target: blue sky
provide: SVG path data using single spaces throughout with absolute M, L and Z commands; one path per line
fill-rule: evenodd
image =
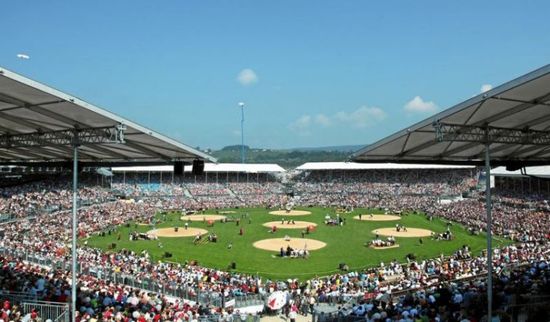
M 245 143 L 255 147 L 284 148 L 293 147 L 368 144 L 477 94 L 485 87 L 495 86 L 549 63 L 550 59 L 550 1 L 285 1 L 208 1 L 7 1 L 2 2 L 0 66 L 47 84 L 194 146 L 214 148 L 240 143 L 240 113 L 237 102 L 246 102 Z M 16 58 L 20 52 L 31 56 L 28 60 Z

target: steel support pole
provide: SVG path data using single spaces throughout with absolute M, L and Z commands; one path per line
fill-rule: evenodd
M 76 303 L 77 277 L 76 279 L 77 271 L 77 226 L 77 203 L 78 181 L 78 147 L 75 143 L 73 146 L 73 190 L 72 225 L 72 266 L 71 273 L 72 277 L 71 294 L 71 302 L 72 316 L 71 321 L 75 322 L 76 318 Z
M 491 182 L 490 165 L 490 145 L 488 142 L 485 147 L 485 157 L 486 189 L 486 199 L 487 233 L 487 263 L 488 267 L 487 278 L 487 301 L 488 317 L 487 321 L 492 321 L 492 306 L 493 294 L 492 289 L 493 285 L 492 276 L 493 272 L 492 253 L 492 212 L 491 191 L 490 180 Z

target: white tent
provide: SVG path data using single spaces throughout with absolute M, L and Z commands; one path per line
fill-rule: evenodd
M 214 173 L 218 172 L 225 173 L 281 173 L 286 171 L 283 168 L 276 164 L 252 164 L 230 163 L 206 163 L 204 166 L 204 172 L 209 173 Z M 145 166 L 123 167 L 113 167 L 111 171 L 115 172 L 172 172 L 174 166 L 168 165 L 166 166 Z M 184 172 L 192 172 L 192 166 L 184 166 Z
M 296 170 L 304 171 L 321 170 L 362 170 L 385 169 L 466 169 L 473 168 L 476 166 L 458 165 L 423 164 L 411 164 L 389 163 L 367 163 L 345 162 L 308 162 L 296 168 Z

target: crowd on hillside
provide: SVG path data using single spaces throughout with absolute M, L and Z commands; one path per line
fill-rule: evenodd
M 379 267 L 341 273 L 300 283 L 292 280 L 280 282 L 193 265 L 153 262 L 147 255 L 124 251 L 109 254 L 84 246 L 77 251 L 84 272 L 109 271 L 138 280 L 152 281 L 164 289 L 180 289 L 185 292 L 201 292 L 228 299 L 247 294 L 265 294 L 282 289 L 307 310 L 311 303 L 328 302 L 345 303 L 352 298 L 358 299 L 358 305 L 341 307 L 345 314 L 365 316 L 370 321 L 384 321 L 382 317 L 402 319 L 425 316 L 431 321 L 438 317 L 442 321 L 478 320 L 483 310 L 477 310 L 477 298 L 483 297 L 484 283 L 474 278 L 486 272 L 486 257 L 482 254 L 472 254 L 466 245 L 450 257 L 419 261 L 381 263 Z M 109 190 L 89 185 L 79 189 L 81 199 L 107 201 L 79 209 L 78 235 L 83 237 L 102 232 L 110 232 L 112 228 L 134 220 L 148 222 L 158 210 L 219 208 L 264 205 L 281 206 L 284 202 L 281 183 L 210 183 L 158 184 L 166 189 L 161 193 L 141 194 L 142 183 L 126 183 L 116 187 L 136 192 L 137 199 L 112 201 Z M 368 178 L 379 180 L 381 175 L 347 174 L 344 182 L 332 178 L 332 183 L 324 185 L 318 175 L 296 186 L 302 196 L 292 199 L 302 205 L 308 204 L 382 208 L 389 211 L 418 210 L 434 216 L 461 223 L 471 228 L 473 233 L 485 229 L 485 214 L 483 194 L 476 198 L 444 204 L 438 203 L 438 197 L 414 187 L 437 181 L 427 173 L 414 177 L 388 173 L 384 180 L 371 185 Z M 498 277 L 496 298 L 501 310 L 511 305 L 514 292 L 540 292 L 548 285 L 550 249 L 546 242 L 550 232 L 550 220 L 543 197 L 532 197 L 537 203 L 537 209 L 522 206 L 520 196 L 508 194 L 497 195 L 493 205 L 494 233 L 512 238 L 517 244 L 494 250 L 493 260 Z M 70 212 L 42 212 L 34 218 L 25 218 L 28 207 L 46 208 L 59 205 L 59 209 L 70 208 L 72 193 L 69 185 L 52 181 L 44 181 L 1 190 L 0 209 L 19 214 L 20 220 L 0 225 L 0 248 L 59 261 L 67 261 L 70 256 Z M 101 318 L 108 320 L 187 320 L 214 313 L 226 313 L 212 307 L 169 301 L 164 297 L 95 277 L 90 274 L 79 275 L 79 321 Z M 1 258 L 0 289 L 28 293 L 42 300 L 65 301 L 70 295 L 67 272 L 51 271 L 24 263 L 17 258 L 4 254 Z M 471 186 L 473 179 L 461 174 L 441 176 L 441 180 L 434 184 L 442 194 Z M 393 294 L 416 289 L 395 300 L 395 305 L 385 298 Z M 14 313 L 23 316 L 33 313 L 11 310 L 7 317 L 16 320 Z M 445 283 L 454 280 L 465 280 L 461 282 Z M 369 191 L 361 190 L 370 185 Z M 185 189 L 193 196 L 186 196 Z

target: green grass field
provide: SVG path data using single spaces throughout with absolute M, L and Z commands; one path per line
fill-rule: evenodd
M 116 243 L 116 250 L 129 249 L 139 253 L 146 248 L 155 260 L 160 260 L 165 251 L 171 252 L 173 256 L 170 261 L 182 263 L 187 260 L 196 260 L 203 266 L 228 270 L 228 265 L 234 261 L 237 266 L 236 271 L 277 279 L 290 278 L 306 279 L 315 276 L 322 276 L 337 272 L 339 263 L 345 263 L 352 269 L 376 266 L 394 259 L 404 263 L 406 254 L 413 253 L 420 259 L 433 258 L 441 254 L 450 255 L 465 244 L 470 247 L 475 256 L 486 246 L 485 235 L 471 236 L 461 225 L 453 224 L 451 229 L 455 237 L 453 241 L 435 241 L 428 237 L 423 238 L 424 244 L 420 245 L 419 238 L 397 238 L 398 248 L 383 250 L 375 250 L 364 246 L 365 242 L 372 240 L 375 236 L 371 231 L 378 228 L 394 227 L 397 221 L 381 222 L 372 222 L 353 220 L 354 215 L 381 212 L 374 210 L 358 209 L 348 214 L 341 214 L 346 220 L 345 226 L 326 226 L 323 221 L 326 214 L 335 215 L 335 210 L 326 208 L 306 208 L 312 215 L 292 217 L 296 220 L 318 223 L 317 230 L 305 237 L 327 242 L 327 247 L 312 252 L 308 259 L 292 259 L 273 256 L 278 253 L 257 249 L 252 246 L 253 242 L 269 238 L 281 238 L 287 235 L 294 237 L 301 237 L 301 229 L 280 229 L 274 234 L 268 232 L 268 228 L 261 225 L 266 222 L 281 220 L 281 216 L 270 215 L 265 208 L 251 208 L 247 209 L 234 209 L 237 213 L 230 216 L 241 217 L 241 214 L 248 213 L 250 221 L 243 219 L 239 228 L 235 222 L 220 223 L 216 222 L 213 228 L 202 222 L 190 222 L 189 227 L 203 228 L 218 234 L 218 242 L 198 245 L 193 245 L 193 237 L 177 238 L 160 238 L 163 248 L 158 248 L 158 241 L 129 241 L 129 233 L 133 231 L 146 232 L 152 228 L 148 226 L 119 226 L 114 234 L 103 236 L 94 236 L 88 239 L 88 246 L 101 248 L 106 251 L 109 244 Z M 446 231 L 446 222 L 435 218 L 431 223 L 422 215 L 408 214 L 398 221 L 407 227 L 426 228 L 439 233 Z M 171 213 L 166 216 L 166 221 L 156 225 L 156 228 L 183 226 L 180 213 Z M 504 240 L 494 239 L 495 247 L 509 242 Z M 244 228 L 244 236 L 239 235 L 240 226 Z M 231 250 L 227 248 L 229 241 L 233 246 Z M 117 240 L 117 233 L 121 233 L 121 240 Z M 215 210 L 210 210 L 206 214 L 214 214 Z M 159 220 L 164 216 L 157 214 Z

